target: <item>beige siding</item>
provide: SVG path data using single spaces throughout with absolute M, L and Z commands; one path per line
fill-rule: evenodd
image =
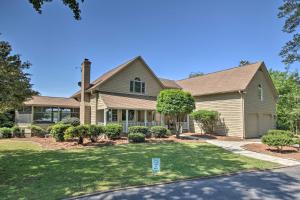
M 251 117 L 253 114 L 257 116 L 258 120 L 258 124 L 256 137 L 264 134 L 267 130 L 275 128 L 275 121 L 274 117 L 275 113 L 276 101 L 272 92 L 271 88 L 272 86 L 267 81 L 263 72 L 262 71 L 258 71 L 249 85 L 246 91 L 245 98 L 245 111 L 246 133 L 246 137 L 254 137 L 254 135 L 252 134 L 248 136 L 248 134 L 252 129 L 251 124 L 253 124 Z M 263 91 L 263 101 L 260 100 L 258 90 L 258 85 L 261 84 Z
M 101 93 L 98 94 L 97 104 L 97 108 L 98 110 L 107 108 L 107 107 L 101 97 Z
M 92 95 L 90 100 L 91 110 L 91 124 L 96 124 L 97 116 L 97 111 L 96 113 L 97 109 L 97 98 L 98 94 L 93 94 L 95 95 Z
M 243 122 L 242 101 L 241 94 L 237 93 L 225 93 L 227 94 L 222 94 L 206 96 L 198 97 L 196 99 L 196 110 L 202 109 L 218 111 L 220 114 L 220 120 L 216 128 L 216 133 L 224 135 L 232 136 L 243 137 Z M 193 127 L 189 127 L 196 132 L 201 132 L 201 130 L 197 123 L 190 123 Z
M 130 81 L 135 79 L 135 77 L 139 77 L 141 80 L 145 82 L 146 86 L 145 91 L 145 95 L 150 96 L 157 96 L 162 88 L 158 81 L 141 61 L 137 60 L 123 70 L 110 79 L 98 88 L 101 91 L 103 91 L 121 93 L 125 93 L 130 94 Z

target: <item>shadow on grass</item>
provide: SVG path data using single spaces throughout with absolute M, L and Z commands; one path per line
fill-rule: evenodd
M 96 148 L 48 151 L 26 150 L 20 150 L 0 151 L 0 193 L 1 199 L 56 199 L 97 191 L 136 185 L 149 184 L 186 178 L 209 176 L 219 174 L 247 169 L 272 167 L 272 164 L 263 162 L 233 154 L 211 145 L 203 143 L 150 143 L 146 144 L 135 144 L 111 146 Z M 161 171 L 159 175 L 153 175 L 151 171 L 151 157 L 161 157 Z

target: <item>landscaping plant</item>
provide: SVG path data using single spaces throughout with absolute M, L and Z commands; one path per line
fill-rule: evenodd
M 31 136 L 41 137 L 45 137 L 46 132 L 47 133 L 42 127 L 35 125 L 31 125 L 28 127 L 31 131 Z
M 281 152 L 284 146 L 288 146 L 293 144 L 294 143 L 293 139 L 292 134 L 291 135 L 288 131 L 276 130 L 272 130 L 267 133 L 267 134 L 262 137 L 262 142 L 267 145 L 273 147 L 277 148 L 277 151 Z
M 20 129 L 21 128 L 17 126 L 13 126 L 11 129 L 11 131 L 13 135 L 13 136 L 18 137 L 24 137 L 25 136 L 24 132 Z
M 196 110 L 198 111 L 194 111 L 191 115 L 196 122 L 200 124 L 200 126 L 205 133 L 209 133 L 209 134 L 214 132 L 214 128 L 219 118 L 219 114 L 217 111 L 203 110 Z
M 115 139 L 119 138 L 122 131 L 122 126 L 120 124 L 116 124 L 112 123 L 111 124 L 107 124 L 105 128 L 105 135 L 110 139 Z
M 129 142 L 137 143 L 144 142 L 145 140 L 145 134 L 143 133 L 130 133 L 129 132 L 128 137 Z
M 64 141 L 64 134 L 65 130 L 69 128 L 70 127 L 72 126 L 69 124 L 64 124 L 58 123 L 54 125 L 53 125 L 51 129 L 50 134 L 57 140 L 55 141 L 60 141 L 60 142 Z
M 95 142 L 97 141 L 97 137 L 100 135 L 105 133 L 105 127 L 100 125 L 89 125 L 88 128 L 88 132 L 89 140 L 90 138 L 91 142 Z
M 195 108 L 195 101 L 192 95 L 188 92 L 183 91 L 178 89 L 169 89 L 165 90 L 161 90 L 157 98 L 157 103 L 156 107 L 158 112 L 170 117 L 173 121 L 177 122 L 176 124 L 175 122 L 176 132 L 176 137 L 179 138 L 179 136 L 182 130 L 182 123 L 186 115 L 191 113 Z
M 169 133 L 169 130 L 166 128 L 162 126 L 154 126 L 150 128 L 150 132 L 152 136 L 156 138 L 160 138 L 167 137 Z
M 143 133 L 146 137 L 150 137 L 151 135 L 149 131 L 149 128 L 145 126 L 132 126 L 128 128 L 128 132 L 131 133 Z
M 12 133 L 11 128 L 3 127 L 4 128 L 0 128 L 0 133 L 3 139 L 4 138 L 11 138 L 12 137 Z
M 79 126 L 80 124 L 80 119 L 75 117 L 67 117 L 69 118 L 65 118 L 61 120 L 61 123 L 65 124 L 69 124 L 73 126 Z

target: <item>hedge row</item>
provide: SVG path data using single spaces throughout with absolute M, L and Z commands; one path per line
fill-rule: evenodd
M 0 138 L 6 138 L 19 137 L 23 137 L 25 136 L 24 131 L 19 128 L 21 127 L 15 126 L 14 126 L 11 128 L 4 127 L 0 128 Z
M 262 138 L 262 142 L 267 145 L 273 147 L 277 148 L 278 151 L 282 151 L 282 149 L 284 146 L 288 146 L 296 144 L 297 145 L 299 145 L 298 148 L 300 147 L 300 138 L 297 138 L 293 133 L 289 131 L 279 130 L 269 130 Z
M 154 126 L 149 129 L 148 127 L 144 126 L 131 126 L 133 127 L 129 127 L 128 132 L 129 132 L 128 137 L 129 142 L 144 142 L 146 137 L 151 137 L 160 138 L 167 137 L 170 133 L 168 129 L 162 126 Z

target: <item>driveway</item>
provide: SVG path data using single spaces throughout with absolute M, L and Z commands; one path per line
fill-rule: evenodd
M 175 183 L 153 186 L 127 189 L 111 192 L 102 193 L 75 199 L 88 200 L 96 200 L 100 199 L 107 200 L 119 199 L 123 200 L 127 199 L 140 200 L 144 199 L 151 200 L 167 199 L 174 200 L 180 199 L 215 200 L 236 200 L 243 199 L 286 200 L 300 200 L 300 166 L 296 166 L 266 171 L 252 172 L 242 173 L 234 175 L 189 181 L 184 181 Z

